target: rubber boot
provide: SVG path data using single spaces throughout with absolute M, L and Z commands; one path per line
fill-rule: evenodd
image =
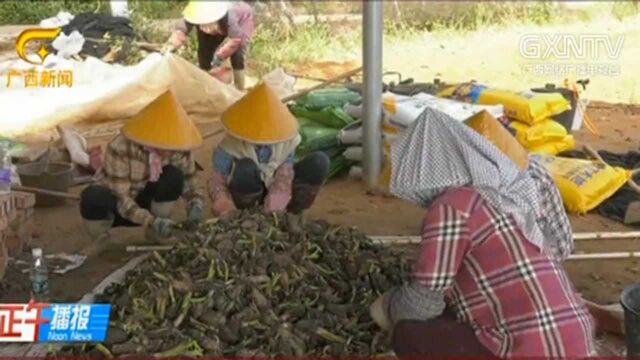
M 156 217 L 163 218 L 169 218 L 173 207 L 177 201 L 156 202 L 152 200 L 150 208 L 150 212 Z M 178 239 L 172 236 L 168 238 L 164 237 L 158 234 L 151 226 L 145 229 L 145 239 L 150 242 L 158 244 L 168 245 L 177 242 Z
M 245 87 L 245 79 L 244 70 L 234 70 L 233 73 L 233 78 L 234 84 L 237 89 L 241 91 L 244 91 Z
M 240 210 L 247 209 L 257 206 L 264 196 L 264 191 L 259 191 L 261 192 L 249 193 L 247 194 L 231 193 L 231 196 L 236 208 Z
M 177 201 L 171 201 L 161 202 L 151 201 L 150 211 L 154 216 L 162 218 L 169 218 L 171 214 L 171 210 L 172 210 L 176 202 Z
M 301 214 L 305 210 L 311 207 L 317 196 L 320 190 L 321 186 L 315 186 L 304 184 L 295 184 L 294 182 L 292 189 L 292 198 L 288 205 L 287 211 L 294 214 Z
M 624 224 L 630 225 L 640 223 L 640 201 L 634 201 L 629 204 L 625 212 Z
M 113 219 L 108 219 L 104 220 L 84 220 L 85 229 L 91 238 L 90 243 L 78 252 L 84 256 L 91 257 L 97 255 L 105 249 L 108 243 L 110 235 L 109 231 L 112 227 L 113 223 Z

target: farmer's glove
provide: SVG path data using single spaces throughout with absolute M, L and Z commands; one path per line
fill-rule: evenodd
M 202 223 L 204 216 L 202 206 L 198 204 L 192 205 L 188 212 L 188 221 L 192 224 L 197 224 L 195 225 Z
M 221 66 L 225 60 L 220 57 L 220 56 L 216 54 L 213 58 L 211 64 L 212 68 L 216 68 Z
M 270 185 L 268 193 L 264 201 L 264 208 L 266 212 L 281 212 L 285 211 L 291 199 L 291 188 L 294 175 L 293 165 L 285 164 L 280 166 L 274 175 L 273 183 Z
M 172 52 L 176 49 L 183 45 L 187 40 L 187 36 L 186 35 L 183 31 L 177 30 L 172 33 L 167 43 L 163 46 L 162 53 Z
M 446 304 L 443 296 L 440 292 L 429 289 L 417 283 L 413 283 L 391 289 L 376 300 L 371 307 L 370 311 L 373 319 L 383 330 L 392 331 L 397 322 L 403 320 L 427 320 L 435 318 L 441 315 L 445 308 Z
M 165 218 L 156 218 L 152 224 L 153 230 L 161 236 L 167 238 L 171 237 L 177 225 L 173 220 Z

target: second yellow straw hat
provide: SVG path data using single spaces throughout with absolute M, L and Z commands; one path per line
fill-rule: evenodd
M 298 122 L 276 94 L 265 82 L 253 88 L 243 97 L 226 110 L 222 116 L 222 124 L 229 134 L 239 139 L 258 144 L 272 144 L 292 140 L 298 133 Z
M 188 151 L 200 146 L 204 142 L 200 133 L 172 92 L 169 90 L 161 95 L 139 113 L 130 119 L 122 128 L 122 134 L 130 140 L 136 143 L 154 148 L 165 150 L 180 151 Z

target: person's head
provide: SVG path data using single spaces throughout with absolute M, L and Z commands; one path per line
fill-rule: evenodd
M 282 143 L 294 139 L 298 134 L 299 125 L 297 120 L 289 111 L 278 96 L 265 82 L 253 88 L 243 97 L 226 110 L 222 115 L 222 123 L 228 134 L 233 137 L 254 144 L 273 144 Z
M 227 1 L 190 1 L 183 13 L 185 20 L 192 24 L 197 25 L 203 32 L 214 35 L 224 33 L 224 28 L 223 24 L 227 16 L 231 3 Z
M 157 154 L 164 158 L 175 152 L 188 152 L 203 144 L 203 139 L 199 131 L 178 101 L 172 91 L 168 90 L 157 98 L 141 111 L 130 119 L 122 128 L 122 134 L 131 141 L 147 149 L 152 150 Z

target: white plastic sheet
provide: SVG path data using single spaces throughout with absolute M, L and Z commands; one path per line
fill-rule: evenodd
M 40 66 L 37 70 L 71 70 L 73 74 L 73 86 L 52 87 L 48 88 L 33 87 L 25 88 L 21 78 L 16 78 L 8 89 L 5 81 L 0 81 L 0 134 L 11 137 L 22 138 L 35 134 L 43 135 L 44 139 L 57 138 L 56 131 L 50 131 L 60 124 L 94 124 L 127 119 L 140 111 L 166 90 L 172 89 L 183 106 L 196 123 L 209 123 L 219 121 L 219 115 L 242 95 L 240 91 L 217 80 L 184 59 L 171 54 L 162 55 L 155 53 L 150 55 L 137 65 L 131 66 L 111 65 L 94 58 L 90 58 L 83 62 L 65 60 L 52 56 L 47 57 L 44 67 Z M 20 60 L 5 64 L 0 64 L 0 79 L 5 80 L 9 69 L 27 70 L 33 66 Z
M 111 12 L 112 16 L 129 17 L 128 1 L 126 0 L 111 0 L 110 3 Z
M 68 12 L 61 11 L 54 17 L 48 18 L 41 21 L 39 25 L 44 28 L 52 28 L 61 27 L 68 24 L 75 16 Z
M 73 55 L 76 55 L 80 53 L 83 47 L 85 40 L 83 36 L 77 31 L 73 31 L 68 37 L 66 34 L 62 33 L 52 42 L 52 46 L 58 51 L 57 55 L 66 59 Z

